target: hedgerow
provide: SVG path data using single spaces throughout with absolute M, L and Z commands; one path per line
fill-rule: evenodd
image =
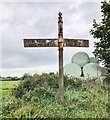
M 32 75 L 25 77 L 25 79 L 20 82 L 17 86 L 12 89 L 10 94 L 4 99 L 3 104 L 2 114 L 2 118 L 8 118 L 6 117 L 15 118 L 80 118 L 103 118 L 107 117 L 108 113 L 107 109 L 108 107 L 108 86 L 106 83 L 102 84 L 90 79 L 86 80 L 64 76 L 64 102 L 60 104 L 58 97 L 58 74 L 44 74 L 40 75 L 34 74 L 36 75 Z

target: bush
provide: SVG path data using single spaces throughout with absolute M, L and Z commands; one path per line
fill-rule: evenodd
M 107 111 L 106 111 L 108 103 L 108 98 L 107 92 L 108 94 L 108 89 L 106 84 L 99 84 L 94 81 L 96 80 L 83 80 L 75 78 L 68 78 L 68 76 L 64 76 L 64 81 L 65 93 L 64 91 L 65 98 L 63 104 L 57 101 L 59 100 L 55 99 L 57 98 L 58 84 L 58 75 L 56 74 L 44 74 L 40 75 L 36 74 L 32 76 L 29 76 L 22 81 L 20 83 L 17 87 L 13 88 L 11 93 L 9 97 L 4 101 L 3 110 L 3 116 L 4 118 L 8 117 L 27 118 L 51 118 L 74 118 L 85 117 L 90 118 L 103 117 L 107 117 Z
M 44 90 L 46 92 L 45 88 L 46 89 L 50 88 L 49 87 L 50 85 L 52 89 L 57 89 L 58 87 L 58 75 L 52 74 L 53 75 L 45 74 L 41 74 L 43 75 L 38 75 L 30 76 L 26 78 L 22 81 L 20 83 L 18 86 L 12 89 L 12 95 L 13 95 L 18 98 L 22 98 L 22 96 L 26 94 L 26 92 L 35 90 L 38 94 L 38 91 L 41 95 L 43 91 L 44 94 Z
M 50 87 L 50 90 L 54 91 L 56 93 L 58 89 L 59 88 L 58 83 L 59 78 L 57 74 L 47 74 L 43 73 L 42 75 L 38 75 L 30 76 L 26 77 L 23 81 L 22 80 L 18 86 L 12 89 L 12 95 L 13 95 L 17 98 L 23 98 L 21 97 L 27 93 L 27 92 L 35 90 L 38 94 L 39 92 L 39 95 L 41 95 L 45 93 L 45 96 L 49 95 L 51 96 L 48 90 Z M 70 78 L 66 76 L 64 76 L 64 85 L 65 89 L 69 88 L 68 89 L 74 88 L 75 89 L 80 89 L 82 84 L 82 80 L 81 80 L 77 78 Z M 54 96 L 53 94 L 52 96 Z
M 70 77 L 69 77 L 65 75 L 64 78 L 64 87 L 69 89 L 73 88 L 71 89 L 80 89 L 81 88 L 82 80 L 78 78 Z

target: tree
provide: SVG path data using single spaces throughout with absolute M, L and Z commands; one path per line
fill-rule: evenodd
M 23 80 L 31 76 L 29 73 L 24 73 L 24 75 L 20 78 Z
M 110 66 L 110 55 L 107 51 L 108 48 L 110 48 L 110 0 L 109 2 L 105 1 L 102 1 L 104 2 L 100 2 L 102 3 L 101 8 L 102 15 L 102 19 L 101 23 L 98 24 L 94 18 L 93 23 L 93 30 L 92 28 L 90 32 L 93 36 L 93 37 L 98 39 L 101 41 L 95 42 L 95 51 L 93 52 L 95 56 L 100 60 L 98 61 L 102 61 L 102 63 L 103 63 L 105 67 L 109 68 Z

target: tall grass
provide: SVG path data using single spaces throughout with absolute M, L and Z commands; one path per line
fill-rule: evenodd
M 65 98 L 63 103 L 60 103 L 58 99 L 58 75 L 54 74 L 51 75 L 47 74 L 41 74 L 43 75 L 38 75 L 30 76 L 26 78 L 22 81 L 20 83 L 17 87 L 13 88 L 11 92 L 10 91 L 10 95 L 5 98 L 3 104 L 2 118 L 12 117 L 17 118 L 107 118 L 108 116 L 108 86 L 106 83 L 102 84 L 99 83 L 94 80 L 83 80 L 75 78 L 68 78 L 66 75 L 64 78 L 64 86 L 65 90 L 64 98 Z

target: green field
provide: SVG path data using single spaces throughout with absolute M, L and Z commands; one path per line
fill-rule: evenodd
M 3 100 L 2 99 L 6 96 L 7 96 L 11 89 L 12 87 L 13 89 L 13 87 L 18 85 L 19 81 L 0 81 L 0 109 L 2 109 L 2 104 Z
M 11 89 L 12 88 L 17 85 L 18 85 L 19 81 L 0 81 L 0 98 L 6 96 L 8 94 Z

